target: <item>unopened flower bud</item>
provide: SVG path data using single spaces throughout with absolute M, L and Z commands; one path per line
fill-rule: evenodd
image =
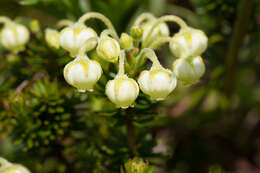
M 30 28 L 33 33 L 36 33 L 40 31 L 40 25 L 38 20 L 35 19 L 31 21 L 30 24 Z
M 120 46 L 118 42 L 114 39 L 108 36 L 104 36 L 100 38 L 97 48 L 97 54 L 103 59 L 109 62 L 116 62 L 118 59 L 120 52 Z
M 125 162 L 125 167 L 126 173 L 153 173 L 153 167 L 149 165 L 149 163 L 142 160 L 143 159 L 137 158 L 133 158 L 135 159 L 129 160 L 126 164 Z
M 97 37 L 97 35 L 95 31 L 91 28 L 87 27 L 86 26 L 82 24 L 77 23 L 73 25 L 65 28 L 61 31 L 60 36 L 60 46 L 66 50 L 70 52 L 71 56 L 74 57 L 78 54 L 80 48 L 85 44 L 86 40 L 87 40 L 93 37 Z
M 177 79 L 184 83 L 183 84 L 187 85 L 195 83 L 199 81 L 200 77 L 204 74 L 205 70 L 205 65 L 201 57 L 199 56 L 195 57 L 185 58 L 180 58 L 175 61 L 173 65 L 173 71 L 177 77 Z
M 165 37 L 169 36 L 169 33 L 170 35 L 169 29 L 166 23 L 160 23 L 153 31 L 149 37 L 150 40 L 152 40 L 156 39 L 160 37 Z M 148 35 L 149 32 L 153 25 L 155 21 L 156 20 L 152 20 L 150 21 L 149 21 L 143 24 L 142 27 L 144 32 L 143 33 L 143 40 L 145 40 Z
M 102 72 L 102 69 L 99 63 L 93 60 L 91 60 L 86 57 L 77 57 L 77 58 L 66 65 L 64 69 L 64 77 L 67 82 L 71 85 L 78 89 L 79 92 L 85 92 L 85 90 L 92 91 L 94 86 L 101 76 Z
M 1 42 L 4 48 L 5 48 L 16 53 L 20 51 L 24 50 L 26 44 L 29 40 L 30 35 L 29 31 L 24 25 L 18 24 L 11 22 L 13 23 L 7 23 L 4 27 L 1 32 Z
M 133 104 L 139 93 L 139 89 L 138 85 L 134 79 L 129 78 L 125 75 L 123 76 L 119 75 L 113 80 L 108 81 L 107 85 L 106 86 L 106 94 L 111 101 L 118 107 L 125 108 L 127 108 Z
M 192 56 L 199 56 L 206 50 L 207 46 L 207 41 L 208 41 L 207 37 L 203 31 L 195 29 L 189 28 L 188 29 L 184 29 L 182 30 L 178 33 L 174 35 L 170 43 L 170 49 L 175 56 L 179 58 L 184 58 Z
M 30 173 L 30 171 L 28 169 L 21 165 L 17 164 L 12 164 L 12 165 L 5 167 L 2 169 L 0 169 L 0 173 Z
M 153 69 L 152 67 L 152 69 L 148 71 L 146 70 L 142 72 L 141 73 L 139 77 L 138 81 L 140 88 L 143 92 L 151 97 L 151 99 L 158 100 L 162 100 L 164 99 L 175 89 L 177 82 L 176 78 L 172 71 L 162 68 L 157 68 Z
M 131 31 L 131 35 L 134 39 L 138 39 L 142 38 L 143 33 L 143 29 L 139 26 L 134 26 L 132 27 L 130 33 Z
M 129 49 L 133 47 L 133 38 L 127 34 L 126 33 L 122 33 L 120 38 L 120 42 L 121 46 L 125 49 Z
M 59 38 L 59 32 L 55 30 L 47 28 L 45 31 L 45 39 L 48 45 L 48 46 L 58 49 L 60 47 Z

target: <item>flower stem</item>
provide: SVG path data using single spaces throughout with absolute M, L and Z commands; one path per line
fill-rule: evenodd
M 98 41 L 98 37 L 92 37 L 85 41 L 84 45 L 80 48 L 78 55 L 79 57 L 83 57 L 85 54 L 87 52 L 93 49 L 93 47 L 94 49 Z
M 72 21 L 64 19 L 65 20 L 60 20 L 57 24 L 58 27 L 71 26 L 74 24 Z
M 107 30 L 102 31 L 100 35 L 101 38 L 105 36 L 112 35 L 113 37 L 113 31 L 109 29 L 105 29 Z
M 137 61 L 135 65 L 134 71 L 136 71 L 140 64 L 143 64 L 143 59 L 146 58 L 150 59 L 153 63 L 153 66 L 156 67 L 160 68 L 162 67 L 154 51 L 150 48 L 146 48 L 142 49 L 142 50 L 137 57 Z
M 83 15 L 83 16 L 79 18 L 78 22 L 81 23 L 85 23 L 85 21 L 89 19 L 94 18 L 101 20 L 113 33 L 113 37 L 117 40 L 119 41 L 119 36 L 118 36 L 114 27 L 109 19 L 103 15 L 99 13 L 95 12 L 90 12 Z
M 118 75 L 123 76 L 125 72 L 124 64 L 125 58 L 125 52 L 123 51 L 120 52 L 119 61 L 119 68 Z
M 130 118 L 128 118 L 126 122 L 127 126 L 127 137 L 128 145 L 132 155 L 134 156 L 136 151 L 136 142 L 135 131 L 133 123 L 133 120 Z
M 134 25 L 140 25 L 144 20 L 151 19 L 155 19 L 155 17 L 150 13 L 144 13 L 138 17 L 135 22 Z
M 159 38 L 158 38 L 150 44 L 148 44 L 148 47 L 152 49 L 154 49 L 160 45 L 170 42 L 172 38 L 170 37 L 161 37 Z
M 160 24 L 164 22 L 170 21 L 175 22 L 179 25 L 180 25 L 181 29 L 183 29 L 188 28 L 187 24 L 179 17 L 174 15 L 168 15 L 161 17 L 156 21 L 148 32 L 148 33 L 144 41 L 144 46 L 148 45 L 145 43 L 149 43 L 149 39 L 155 28 Z

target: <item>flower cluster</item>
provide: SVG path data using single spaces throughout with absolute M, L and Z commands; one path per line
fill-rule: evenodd
M 95 49 L 98 56 L 109 63 L 119 63 L 119 68 L 118 73 L 113 80 L 108 81 L 106 85 L 105 92 L 108 97 L 117 107 L 126 108 L 132 106 L 139 94 L 139 88 L 144 93 L 148 95 L 154 100 L 164 100 L 176 87 L 177 83 L 177 79 L 185 84 L 191 84 L 197 82 L 206 70 L 202 59 L 200 56 L 205 50 L 207 46 L 207 37 L 202 31 L 188 27 L 184 21 L 176 16 L 170 15 L 157 18 L 147 12 L 139 16 L 132 27 L 130 34 L 124 33 L 119 37 L 112 24 L 106 17 L 98 13 L 92 12 L 84 15 L 75 23 L 65 20 L 59 21 L 58 26 L 67 26 L 59 32 L 48 28 L 46 31 L 46 40 L 49 46 L 56 48 L 61 47 L 69 52 L 72 58 L 76 58 L 67 64 L 64 69 L 64 76 L 67 83 L 77 88 L 79 92 L 92 91 L 95 85 L 102 75 L 102 67 L 97 61 L 89 59 L 86 52 Z M 173 71 L 165 68 L 161 65 L 154 51 L 167 42 L 169 42 L 169 47 L 173 54 L 178 58 L 173 64 Z M 92 18 L 100 19 L 107 27 L 99 36 L 93 29 L 85 25 L 85 21 Z M 168 21 L 173 21 L 180 25 L 180 31 L 171 38 L 169 29 L 166 23 Z M 140 67 L 145 64 L 146 58 L 152 61 L 151 69 L 142 71 L 136 81 L 135 75 Z M 125 71 L 125 63 L 131 67 L 127 75 Z M 129 57 L 126 61 L 126 54 Z
M 66 20 L 62 20 L 56 25 L 60 28 L 64 28 L 60 31 L 47 28 L 45 34 L 46 41 L 49 46 L 56 49 L 62 48 L 70 53 L 70 57 L 75 58 L 64 67 L 64 77 L 68 84 L 76 88 L 79 92 L 92 91 L 95 85 L 101 77 L 103 72 L 102 67 L 99 62 L 89 58 L 87 52 L 94 50 L 100 58 L 109 63 L 119 63 L 119 69 L 113 80 L 108 81 L 106 85 L 105 92 L 107 96 L 117 107 L 126 108 L 133 106 L 135 101 L 139 94 L 139 89 L 153 100 L 163 100 L 176 88 L 177 80 L 186 85 L 197 83 L 205 71 L 205 66 L 200 55 L 207 49 L 207 37 L 202 31 L 190 27 L 179 17 L 172 15 L 164 16 L 157 18 L 149 13 L 144 13 L 137 18 L 130 30 L 130 34 L 124 33 L 119 37 L 110 20 L 101 14 L 95 12 L 91 12 L 83 15 L 78 21 L 74 22 Z M 3 20 L 6 24 L 1 35 L 2 44 L 8 49 L 14 51 L 18 51 L 22 49 L 29 38 L 29 33 L 25 27 L 14 23 L 9 20 Z M 172 70 L 164 68 L 160 63 L 154 51 L 160 48 L 165 43 L 169 43 L 169 47 L 172 53 L 177 59 L 174 61 Z M 94 29 L 85 25 L 85 21 L 93 18 L 101 20 L 108 28 L 98 34 Z M 171 38 L 169 29 L 166 22 L 176 22 L 180 27 L 179 33 L 174 34 Z M 153 63 L 149 70 L 143 70 L 136 79 L 136 75 L 145 63 L 148 58 Z M 130 68 L 125 70 L 125 65 Z
M 208 40 L 205 34 L 201 31 L 196 29 L 190 28 L 184 28 L 186 29 L 182 29 L 171 39 L 170 44 L 170 48 L 173 54 L 178 58 L 173 64 L 173 70 L 179 80 L 183 82 L 185 84 L 189 84 L 196 83 L 204 73 L 205 71 L 205 64 L 204 66 L 203 60 L 200 55 L 206 50 L 207 46 L 207 40 Z

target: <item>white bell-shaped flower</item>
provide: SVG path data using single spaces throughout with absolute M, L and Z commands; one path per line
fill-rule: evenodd
M 87 40 L 93 37 L 97 37 L 97 35 L 95 31 L 91 28 L 85 26 L 84 24 L 77 23 L 73 25 L 65 28 L 61 31 L 59 41 L 60 39 L 60 46 L 66 50 L 69 51 L 72 57 L 75 57 L 78 53 L 80 49 L 84 44 L 86 41 Z M 93 46 L 95 46 L 94 44 Z
M 67 82 L 71 85 L 78 89 L 79 92 L 85 92 L 86 90 L 91 91 L 93 91 L 93 88 L 96 83 L 100 78 L 102 73 L 102 69 L 99 63 L 93 60 L 88 59 L 85 55 L 84 57 L 78 57 L 74 60 L 67 64 L 64 69 L 64 77 Z
M 140 57 L 147 58 L 153 62 L 152 66 L 150 70 L 146 70 L 142 72 L 141 73 L 138 79 L 138 81 L 140 88 L 143 92 L 151 97 L 151 99 L 158 100 L 162 100 L 166 97 L 175 89 L 177 82 L 176 78 L 172 71 L 169 70 L 162 67 L 154 51 L 150 48 L 144 48 L 140 53 L 137 59 L 142 58 Z
M 184 58 L 192 56 L 192 57 L 197 56 L 199 56 L 206 50 L 207 46 L 208 39 L 204 32 L 197 29 L 187 28 L 186 29 L 182 29 L 179 33 L 175 34 L 170 42 L 170 49 L 173 54 L 177 57 L 180 58 Z
M 30 36 L 29 30 L 23 25 L 10 22 L 11 23 L 6 23 L 4 27 L 1 32 L 1 36 L 0 36 L 3 47 L 11 51 L 16 53 L 20 51 L 24 50 L 26 44 L 29 40 Z
M 149 37 L 150 40 L 152 40 L 156 39 L 160 37 L 165 37 L 169 36 L 170 32 L 168 27 L 166 23 L 160 23 L 153 31 Z M 142 25 L 141 26 L 143 30 L 143 41 L 147 39 L 146 38 L 149 32 L 156 20 L 151 20 L 147 22 Z
M 30 173 L 30 171 L 28 169 L 21 165 L 17 164 L 12 164 L 12 165 L 5 167 L 4 167 L 1 169 L 0 170 L 1 173 Z
M 103 59 L 109 62 L 114 62 L 118 61 L 118 58 L 120 54 L 120 46 L 118 42 L 114 39 L 108 36 L 101 36 L 96 51 L 97 49 L 97 54 Z
M 151 68 L 151 70 L 146 70 L 142 72 L 141 73 L 139 77 L 138 81 L 140 88 L 142 91 L 143 92 L 151 97 L 151 99 L 158 100 L 162 100 L 164 99 L 175 89 L 177 82 L 176 78 L 172 71 L 162 68 Z
M 106 88 L 106 94 L 111 101 L 118 107 L 125 108 L 129 108 L 127 107 L 131 106 L 136 99 L 139 93 L 139 89 L 138 85 L 134 79 L 129 78 L 125 75 L 117 75 L 117 77 L 113 80 L 111 80 L 107 83 Z
M 182 58 L 177 59 L 173 64 L 173 71 L 175 75 L 176 75 L 178 80 L 179 80 L 184 83 L 183 84 L 187 85 L 192 84 L 198 82 L 200 78 L 205 72 L 205 65 L 202 58 L 199 56 L 196 57 Z
M 139 87 L 135 80 L 127 77 L 128 76 L 124 74 L 124 66 L 125 52 L 123 51 L 120 52 L 119 61 L 119 70 L 114 80 L 111 80 L 107 83 L 105 92 L 108 97 L 117 107 L 126 108 L 133 105 L 133 103 L 136 99 L 139 93 Z
M 45 39 L 48 45 L 48 46 L 58 49 L 60 47 L 59 38 L 59 32 L 53 29 L 51 29 L 47 28 L 45 31 Z

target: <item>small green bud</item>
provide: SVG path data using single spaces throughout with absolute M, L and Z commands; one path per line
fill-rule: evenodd
M 130 33 L 131 31 L 131 36 L 135 39 L 141 39 L 143 34 L 143 29 L 139 26 L 134 26 L 132 27 Z
M 20 59 L 19 55 L 15 54 L 8 54 L 6 58 L 7 60 L 7 62 L 12 63 L 19 62 L 20 60 Z
M 60 45 L 59 40 L 59 32 L 55 30 L 47 28 L 45 31 L 45 39 L 48 45 L 49 46 L 54 48 L 59 49 Z
M 139 158 L 135 158 L 133 159 L 128 161 L 125 165 L 125 173 L 153 173 L 153 167 L 151 166 L 149 166 L 148 162 L 146 162 Z
M 133 38 L 127 34 L 126 33 L 122 33 L 120 38 L 120 42 L 121 46 L 125 49 L 129 49 L 133 47 Z
M 35 19 L 31 21 L 29 25 L 31 30 L 32 30 L 33 33 L 36 33 L 40 31 L 40 25 L 38 20 Z
M 120 52 L 120 46 L 118 42 L 114 39 L 108 36 L 104 36 L 100 38 L 98 45 L 96 51 L 97 49 L 97 54 L 103 59 L 109 62 L 117 62 Z
M 132 55 L 136 57 L 140 51 L 139 50 L 138 48 L 133 48 L 131 51 Z

